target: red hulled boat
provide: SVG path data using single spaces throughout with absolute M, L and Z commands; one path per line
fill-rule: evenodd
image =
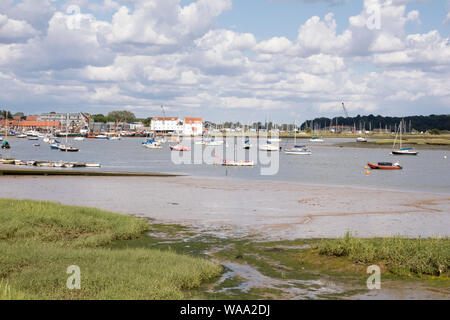
M 368 164 L 371 169 L 390 170 L 398 170 L 403 168 L 397 163 L 381 162 L 380 162 L 377 164 L 368 163 Z

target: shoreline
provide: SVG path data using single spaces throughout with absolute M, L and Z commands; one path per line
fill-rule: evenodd
M 381 144 L 383 143 L 378 144 L 374 142 L 369 142 L 364 143 L 360 142 L 345 142 L 339 143 L 332 145 L 322 145 L 327 147 L 350 148 L 355 148 L 376 149 L 381 149 L 392 150 L 391 144 Z M 442 145 L 420 144 L 411 144 L 405 143 L 404 147 L 411 147 L 417 150 L 421 150 L 426 151 L 428 150 L 433 151 L 450 151 L 450 145 Z
M 152 219 L 158 222 L 190 226 L 220 236 L 254 236 L 264 239 L 288 240 L 292 239 L 331 238 L 340 237 L 348 231 L 356 232 L 357 236 L 364 237 L 401 235 L 411 237 L 450 236 L 449 229 L 444 227 L 450 224 L 450 196 L 419 192 L 414 193 L 399 191 L 371 190 L 353 187 L 319 186 L 300 185 L 293 183 L 266 181 L 264 183 L 247 180 L 188 177 L 170 177 L 147 179 L 136 177 L 63 177 L 3 176 L 0 198 L 7 198 L 57 201 L 65 204 L 89 206 Z M 34 187 L 39 183 L 39 188 Z

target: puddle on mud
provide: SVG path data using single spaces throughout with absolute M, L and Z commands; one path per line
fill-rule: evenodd
M 295 300 L 302 299 L 320 299 L 319 295 L 328 294 L 340 294 L 344 291 L 333 283 L 331 282 L 326 283 L 322 280 L 294 280 L 290 279 L 282 280 L 269 277 L 264 275 L 251 266 L 232 262 L 222 263 L 222 264 L 228 271 L 225 272 L 217 283 L 218 287 L 228 279 L 231 279 L 236 276 L 243 281 L 236 286 L 233 286 L 220 289 L 218 292 L 223 292 L 231 294 L 236 290 L 244 293 L 248 293 L 252 289 L 276 290 L 282 292 L 278 299 L 291 299 Z
M 188 244 L 197 243 L 207 244 L 208 249 L 200 252 L 211 260 L 223 266 L 225 270 L 221 277 L 206 290 L 208 294 L 223 294 L 231 298 L 236 297 L 240 299 L 255 298 L 254 290 L 258 291 L 255 297 L 263 299 L 286 299 L 290 300 L 313 299 L 353 299 L 370 300 L 385 299 L 389 300 L 398 299 L 406 299 L 410 300 L 419 299 L 450 299 L 450 288 L 437 289 L 428 287 L 418 282 L 388 281 L 382 282 L 382 290 L 368 290 L 365 284 L 365 280 L 360 283 L 348 280 L 333 280 L 329 275 L 317 274 L 317 279 L 302 280 L 294 279 L 283 279 L 266 276 L 251 265 L 219 259 L 215 255 L 221 251 L 233 249 L 235 243 L 223 244 L 227 241 L 250 240 L 249 236 L 241 237 L 232 237 L 224 235 L 223 230 L 219 234 L 211 229 L 202 231 L 190 226 L 182 226 L 183 229 L 168 231 L 157 230 L 147 233 L 152 237 L 162 239 L 154 245 L 187 243 L 184 247 L 189 248 Z M 303 250 L 310 249 L 310 245 L 288 245 L 276 244 L 270 250 Z M 251 240 L 265 244 L 259 236 Z M 277 267 L 281 268 L 285 266 L 277 262 Z M 306 274 L 314 270 L 305 270 Z

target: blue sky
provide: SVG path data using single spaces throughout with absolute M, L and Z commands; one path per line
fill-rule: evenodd
M 450 40 L 450 1 L 378 0 L 346 1 L 336 6 L 325 0 L 97 0 L 54 1 L 50 0 L 5 0 L 0 3 L 0 84 L 5 89 L 0 92 L 0 104 L 14 111 L 37 113 L 48 111 L 83 111 L 93 113 L 104 113 L 119 109 L 131 110 L 141 117 L 159 115 L 161 104 L 165 105 L 169 114 L 181 116 L 202 116 L 213 121 L 262 121 L 266 118 L 281 122 L 316 117 L 341 115 L 340 101 L 345 101 L 351 114 L 409 115 L 414 114 L 450 113 Z M 374 30 L 367 27 L 370 16 L 368 9 L 375 5 L 379 10 L 380 28 Z M 70 4 L 80 7 L 81 16 L 75 16 L 66 10 Z M 74 17 L 80 20 L 78 27 L 73 28 Z

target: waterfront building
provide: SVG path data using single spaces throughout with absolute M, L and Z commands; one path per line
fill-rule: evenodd
M 129 129 L 132 131 L 143 131 L 144 129 L 144 124 L 141 122 L 133 122 L 129 124 Z
M 183 135 L 190 136 L 195 136 L 202 135 L 203 131 L 203 122 L 202 118 L 198 117 L 185 117 L 184 120 L 183 131 Z
M 183 122 L 177 117 L 153 117 L 151 123 L 151 130 L 160 133 L 168 133 L 179 132 L 177 133 L 183 132 Z

